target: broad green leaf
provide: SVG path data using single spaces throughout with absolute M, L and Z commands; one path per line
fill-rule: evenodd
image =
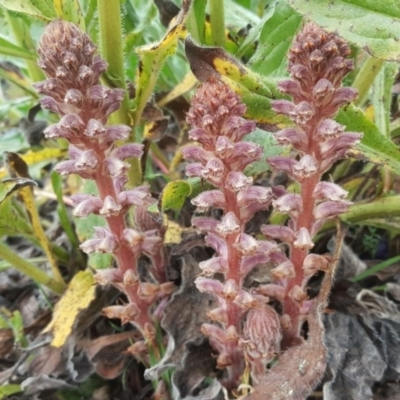
M 381 1 L 369 0 L 289 0 L 289 4 L 293 6 L 296 11 L 312 20 L 329 32 L 336 32 L 345 39 L 362 48 L 374 57 L 387 60 L 400 61 L 400 9 L 398 0 L 385 0 Z
M 355 155 L 361 158 L 366 158 L 373 163 L 385 165 L 388 168 L 397 174 L 400 174 L 400 151 L 396 145 L 382 134 L 374 123 L 368 120 L 360 109 L 352 105 L 349 105 L 340 111 L 336 119 L 340 123 L 346 126 L 346 131 L 362 132 L 363 136 L 360 143 L 357 147 L 357 149 L 352 151 Z
M 52 320 L 48 326 L 46 327 L 44 332 L 52 332 L 53 338 L 51 345 L 55 347 L 62 347 L 71 333 L 73 329 L 81 311 L 86 309 L 95 298 L 96 287 L 94 277 L 91 271 L 87 270 L 77 273 L 70 282 L 66 291 L 55 307 Z
M 16 45 L 11 42 L 6 38 L 4 36 L 0 36 L 0 54 L 6 55 L 9 56 L 17 57 L 29 60 L 36 60 L 37 57 L 36 54 L 30 52 L 23 48 Z
M 270 7 L 269 13 L 273 12 L 272 16 L 266 20 L 260 36 L 258 45 L 254 56 L 250 59 L 249 64 L 253 71 L 257 72 L 264 75 L 272 75 L 283 76 L 286 74 L 287 62 L 287 53 L 291 45 L 293 38 L 297 31 L 303 18 L 298 14 L 288 5 L 286 0 L 278 0 L 274 8 Z
M 9 178 L 11 179 L 6 179 L 0 182 L 0 204 L 4 202 L 6 198 L 7 198 L 13 193 L 27 186 L 37 186 L 36 182 L 28 178 Z
M 51 0 L 0 0 L 0 5 L 7 10 L 22 13 L 32 17 L 38 18 L 42 20 L 49 21 L 57 17 Z
M 161 196 L 160 200 L 159 205 L 162 211 L 165 211 L 169 209 L 180 210 L 184 204 L 185 200 L 191 193 L 191 187 L 189 183 L 183 180 L 177 180 L 168 183 L 163 190 Z
M 83 30 L 85 30 L 85 22 L 84 18 L 82 14 L 82 10 L 78 1 L 79 0 L 53 0 L 55 10 L 59 18 L 74 23 L 79 26 Z

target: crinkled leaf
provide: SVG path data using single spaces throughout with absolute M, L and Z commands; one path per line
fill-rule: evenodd
M 205 244 L 202 239 L 196 236 L 193 240 L 188 241 L 174 247 L 172 265 L 181 264 L 181 269 L 180 273 L 182 281 L 180 288 L 176 291 L 164 310 L 164 316 L 162 320 L 162 326 L 168 334 L 168 344 L 166 353 L 160 362 L 145 372 L 148 379 L 158 379 L 166 369 L 172 366 L 179 370 L 183 370 L 185 359 L 189 356 L 190 350 L 188 346 L 193 344 L 192 349 L 204 342 L 204 337 L 200 330 L 201 325 L 209 320 L 206 315 L 212 305 L 213 301 L 211 295 L 204 293 L 200 293 L 196 288 L 194 282 L 200 271 L 197 263 L 207 258 L 207 255 L 201 247 Z M 209 355 L 203 352 L 202 363 L 211 363 L 215 366 L 215 362 L 210 351 Z M 192 382 L 191 376 L 192 370 L 196 376 L 198 376 L 197 365 L 195 369 L 184 369 L 187 375 L 187 382 Z M 192 393 L 193 387 L 185 387 L 183 392 L 179 394 L 183 396 Z M 194 378 L 196 387 L 199 382 L 199 378 Z M 210 370 L 208 370 L 203 377 L 207 376 Z M 181 307 L 184 303 L 185 307 Z
M 366 51 L 374 57 L 387 60 L 400 61 L 400 8 L 397 0 L 386 0 L 382 1 L 370 0 L 290 0 L 289 3 L 301 14 L 314 21 L 328 31 L 332 32 L 336 32 L 346 40 L 353 43 Z
M 350 315 L 337 312 L 325 315 L 326 343 L 328 351 L 328 364 L 332 377 L 330 381 L 323 385 L 323 398 L 327 400 L 337 400 L 346 399 L 363 400 L 372 398 L 372 390 L 375 383 L 398 380 L 400 375 L 400 360 L 398 356 L 400 352 L 400 323 L 367 315 L 363 317 L 356 315 Z
M 45 330 L 45 332 L 52 332 L 53 335 L 52 346 L 57 347 L 62 347 L 72 331 L 79 315 L 81 311 L 86 309 L 94 299 L 96 287 L 93 275 L 91 271 L 87 270 L 78 272 L 73 278 L 69 284 L 67 290 L 57 304 L 54 311 L 52 320 Z
M 270 7 L 268 12 L 270 16 L 265 22 L 261 32 L 256 52 L 250 60 L 249 64 L 254 71 L 264 75 L 272 75 L 283 76 L 286 74 L 287 62 L 287 53 L 291 45 L 293 38 L 297 31 L 303 18 L 288 5 L 287 1 L 280 0 Z

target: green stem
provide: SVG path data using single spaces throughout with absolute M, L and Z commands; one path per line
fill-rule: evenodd
M 376 58 L 370 57 L 365 61 L 357 75 L 353 83 L 353 87 L 358 90 L 358 97 L 355 104 L 362 104 L 366 97 L 370 88 L 379 72 L 384 65 L 384 61 Z
M 206 13 L 205 11 L 207 0 L 193 0 L 187 19 L 186 24 L 191 35 L 194 40 L 200 44 L 204 44 L 205 19 Z
M 109 65 L 105 76 L 106 84 L 110 87 L 121 88 L 125 90 L 125 95 L 121 105 L 120 109 L 115 112 L 112 117 L 114 123 L 124 124 L 130 126 L 132 125 L 129 113 L 129 104 L 126 89 L 126 82 L 124 65 L 123 46 L 123 39 L 121 21 L 120 0 L 98 0 L 98 9 L 101 55 L 105 58 Z M 131 167 L 129 173 L 129 182 L 131 186 L 138 186 L 142 180 L 142 176 L 139 159 L 129 159 Z
M 210 18 L 211 30 L 211 34 L 212 44 L 217 46 L 224 47 L 225 43 L 225 31 L 224 8 L 224 2 L 221 0 L 209 0 Z
M 0 242 L 0 257 L 7 261 L 22 273 L 28 276 L 38 283 L 46 286 L 54 292 L 61 295 L 65 288 L 64 282 L 55 280 L 55 279 L 48 275 L 39 268 L 27 261 L 23 258 L 19 256 L 14 252 L 6 245 L 2 242 Z
M 351 224 L 365 221 L 369 219 L 387 218 L 400 217 L 400 196 L 396 196 L 392 196 L 382 197 L 367 203 L 357 203 L 352 205 L 347 212 L 339 216 L 340 220 L 347 224 Z M 319 233 L 321 233 L 331 229 L 335 229 L 336 225 L 336 221 L 329 221 L 323 225 L 323 226 Z

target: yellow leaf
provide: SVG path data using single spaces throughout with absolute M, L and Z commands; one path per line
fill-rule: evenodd
M 26 165 L 32 165 L 44 161 L 51 161 L 51 160 L 63 157 L 67 150 L 55 148 L 45 148 L 37 151 L 30 150 L 24 154 L 19 156 L 25 161 Z M 7 176 L 7 171 L 4 167 L 0 169 L 0 180 Z
M 26 186 L 21 188 L 19 193 L 22 199 L 27 211 L 35 234 L 42 246 L 50 263 L 54 277 L 58 282 L 62 283 L 64 282 L 53 253 L 50 241 L 49 241 L 43 228 L 40 216 L 36 207 L 34 195 L 31 186 Z M 29 173 L 28 166 L 24 160 L 16 153 L 10 152 L 5 152 L 7 166 L 12 177 L 30 178 Z
M 181 235 L 183 231 L 183 228 L 177 223 L 171 220 L 164 214 L 164 222 L 167 226 L 167 228 L 164 239 L 165 243 L 180 243 L 181 241 Z
M 44 332 L 53 332 L 53 338 L 51 345 L 55 347 L 62 347 L 71 333 L 75 323 L 81 310 L 85 310 L 95 298 L 95 292 L 96 288 L 93 275 L 89 270 L 78 272 L 70 282 L 66 291 L 55 307 L 52 320 L 49 325 L 45 328 Z

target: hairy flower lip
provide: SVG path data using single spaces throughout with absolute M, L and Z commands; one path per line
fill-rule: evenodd
M 210 190 L 202 193 L 197 196 L 190 202 L 197 207 L 199 211 L 204 211 L 211 207 L 221 208 L 225 208 L 226 204 L 225 197 L 221 191 L 217 190 Z
M 295 236 L 293 230 L 286 226 L 276 225 L 262 225 L 260 228 L 261 232 L 266 236 L 271 238 L 278 239 L 283 242 L 289 243 L 293 243 L 294 239 L 295 241 Z
M 222 257 L 212 257 L 212 258 L 205 261 L 203 261 L 199 263 L 199 267 L 202 271 L 202 272 L 206 277 L 210 277 L 214 275 L 216 273 L 221 273 L 225 274 L 228 270 L 228 265 L 227 260 Z
M 297 248 L 304 250 L 309 250 L 314 247 L 314 243 L 312 241 L 310 233 L 307 228 L 303 227 L 302 226 L 296 234 L 296 239 L 293 243 L 294 247 Z
M 347 211 L 348 209 L 353 203 L 348 201 L 341 200 L 337 202 L 327 201 L 318 205 L 314 211 L 314 215 L 317 220 L 332 218 L 337 216 Z
M 241 228 L 240 223 L 240 222 L 237 217 L 233 212 L 227 212 L 222 218 L 220 223 L 216 225 L 216 230 L 221 236 L 225 236 L 233 234 L 239 232 Z
M 297 213 L 302 211 L 303 209 L 302 199 L 300 195 L 291 193 L 287 193 L 289 194 L 284 195 L 273 201 L 274 206 L 279 212 L 288 214 L 289 213 L 293 213 L 293 212 Z
M 313 197 L 317 200 L 321 200 L 340 201 L 347 197 L 348 192 L 339 186 L 331 182 L 322 181 L 317 184 L 313 192 Z

